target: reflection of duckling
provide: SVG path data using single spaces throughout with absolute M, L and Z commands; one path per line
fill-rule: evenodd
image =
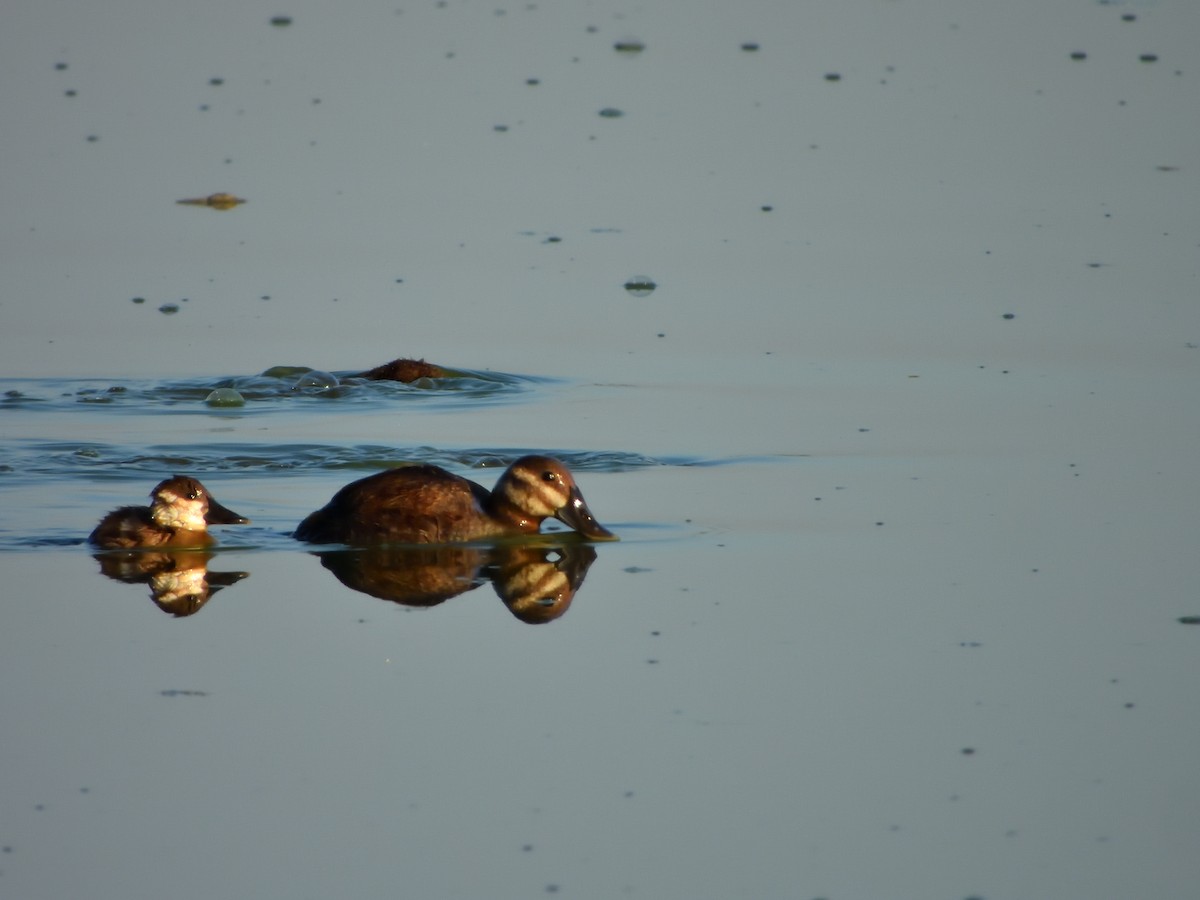
M 409 606 L 431 607 L 491 580 L 496 592 L 517 619 L 532 625 L 555 620 L 568 609 L 597 553 L 589 544 L 565 541 L 562 545 L 502 544 L 494 547 L 470 546 L 447 546 L 425 547 L 380 546 L 351 551 L 328 551 L 318 554 L 323 564 L 347 587 L 374 597 Z
M 212 554 L 198 550 L 168 551 L 117 554 L 109 553 L 95 555 L 101 566 L 101 572 L 109 578 L 131 584 L 146 584 L 150 586 L 151 598 L 162 611 L 177 617 L 190 616 L 196 612 L 219 590 L 249 576 L 247 572 L 211 572 L 206 568 Z
M 326 506 L 309 515 L 293 533 L 297 539 L 314 543 L 453 543 L 492 537 L 537 533 L 544 518 L 553 516 L 592 540 L 616 540 L 616 536 L 595 521 L 568 469 L 558 460 L 541 456 L 525 456 L 514 462 L 503 474 L 492 491 L 433 465 L 415 465 L 384 471 L 352 483 L 340 489 Z
M 352 376 L 370 380 L 389 380 L 410 383 L 422 378 L 439 378 L 450 377 L 451 373 L 440 366 L 427 362 L 423 359 L 416 360 L 405 358 L 400 358 Z
M 170 547 L 203 547 L 213 545 L 216 541 L 207 531 L 208 524 L 247 524 L 249 520 L 231 511 L 215 500 L 198 480 L 184 476 L 174 476 L 158 484 L 151 492 L 152 505 L 121 507 L 107 514 L 89 536 L 89 542 L 101 548 Z

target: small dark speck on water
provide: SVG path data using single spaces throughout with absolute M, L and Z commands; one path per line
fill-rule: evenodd
M 760 207 L 761 211 L 765 212 L 769 212 L 773 211 L 774 207 L 770 205 L 764 205 Z
M 1191 625 L 1200 625 L 1200 615 L 1187 615 L 1179 618 L 1178 621 L 1180 624 Z
M 645 45 L 642 41 L 636 40 L 626 40 L 614 43 L 614 49 L 619 53 L 632 55 L 642 53 L 645 49 Z
M 605 107 L 599 111 L 598 115 L 605 118 L 618 118 L 624 115 L 623 111 L 612 107 Z
M 1080 51 L 1075 51 L 1070 53 L 1070 59 L 1078 61 L 1086 60 L 1087 56 L 1086 52 Z
M 99 141 L 99 136 L 93 134 L 86 137 L 87 142 L 90 142 L 94 143 Z
M 624 289 L 631 295 L 635 297 L 642 297 L 647 296 L 655 291 L 657 284 L 651 277 L 639 275 L 629 278 L 624 284 Z
M 131 297 L 131 302 L 135 304 L 143 304 L 146 302 L 144 297 Z
M 166 303 L 159 306 L 158 310 L 165 315 L 172 315 L 178 313 L 180 309 L 179 304 L 170 303 Z
M 273 17 L 269 20 L 271 25 L 277 27 L 286 27 L 292 24 L 293 20 L 292 17 L 285 15 L 278 15 Z
M 498 124 L 493 126 L 493 130 L 500 133 L 504 133 L 509 130 L 507 125 Z
M 1128 22 L 1132 22 L 1136 21 L 1137 17 L 1134 13 L 1126 13 L 1121 16 L 1121 21 Z
M 836 82 L 840 81 L 842 76 L 838 73 L 835 72 L 825 73 L 824 80 L 831 82 Z
M 976 752 L 975 748 L 970 747 L 966 747 L 961 750 L 961 754 L 965 756 L 973 756 Z
M 1139 56 L 1139 60 L 1144 63 L 1153 63 L 1158 61 L 1158 56 L 1155 54 L 1147 53 Z
M 1008 320 L 1012 320 L 1016 318 L 1015 314 L 1011 313 L 1006 313 L 1002 315 L 1002 319 Z
M 536 86 L 541 83 L 539 78 L 531 78 L 526 79 L 525 84 L 531 86 Z
M 62 71 L 66 70 L 68 68 L 68 64 L 64 62 L 59 62 L 54 65 L 55 70 Z
M 224 84 L 224 79 L 219 77 L 214 77 L 209 79 L 209 84 L 213 86 L 219 86 Z
M 746 52 L 755 52 L 760 49 L 760 45 L 756 42 L 746 42 L 741 44 L 741 49 Z

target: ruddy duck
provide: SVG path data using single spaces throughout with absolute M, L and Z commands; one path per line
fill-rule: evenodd
M 104 517 L 87 539 L 94 545 L 107 549 L 150 547 L 203 547 L 213 545 L 216 541 L 207 531 L 207 524 L 247 524 L 249 520 L 233 512 L 216 501 L 198 480 L 184 476 L 173 476 L 157 485 L 151 492 L 152 506 L 130 506 L 118 508 Z
M 388 380 L 409 383 L 416 381 L 421 378 L 442 378 L 447 377 L 451 374 L 442 367 L 427 362 L 423 359 L 416 360 L 405 358 L 400 358 L 352 376 L 369 380 Z
M 341 488 L 326 506 L 309 515 L 294 532 L 294 538 L 313 543 L 454 543 L 499 536 L 537 533 L 543 520 L 551 515 L 591 540 L 616 540 L 616 536 L 595 521 L 568 469 L 559 461 L 545 456 L 526 456 L 515 461 L 503 474 L 491 492 L 477 484 L 432 465 L 407 466 L 378 473 Z

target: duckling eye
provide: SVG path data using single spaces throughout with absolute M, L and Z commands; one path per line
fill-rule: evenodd
M 193 500 L 199 499 L 200 495 L 200 491 L 193 490 L 189 491 L 187 495 L 188 499 Z

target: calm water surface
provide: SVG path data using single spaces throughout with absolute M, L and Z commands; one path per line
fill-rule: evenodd
M 248 897 L 910 898 L 1194 898 L 1200 879 L 1200 785 L 1190 749 L 1199 743 L 1196 446 L 1200 446 L 1196 76 L 1200 7 L 1193 3 L 783 3 L 293 4 L 283 10 L 221 0 L 200 4 L 16 4 L 0 26 L 0 201 L 0 896 L 35 900 Z M 558 532 L 528 546 L 417 554 L 309 551 L 288 533 L 345 482 L 406 461 L 435 462 L 490 486 L 504 464 L 530 449 L 563 457 L 616 542 L 588 547 Z M 101 515 L 178 471 L 194 475 L 252 525 L 221 528 L 214 552 L 96 560 L 82 541 Z M 458 368 L 455 379 L 404 386 L 344 377 L 403 354 Z M 176 203 L 219 191 L 249 200 L 227 211 Z M 208 401 L 219 390 L 239 392 L 242 406 Z

